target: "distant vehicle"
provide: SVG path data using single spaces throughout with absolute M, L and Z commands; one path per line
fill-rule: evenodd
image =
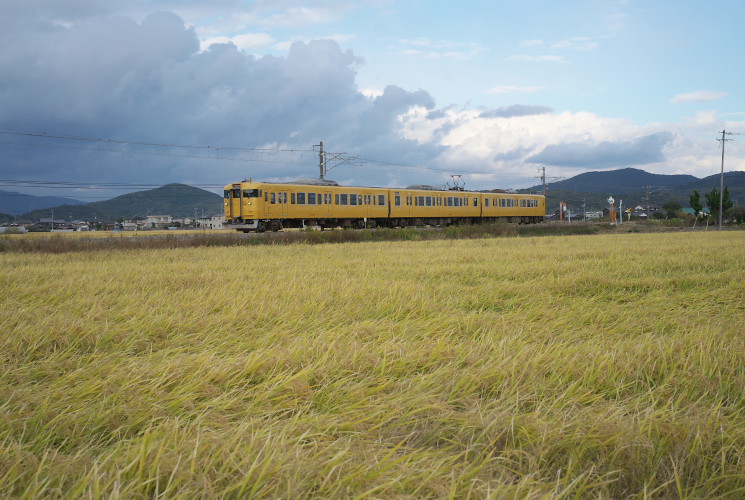
M 292 183 L 269 183 L 247 180 L 226 185 L 224 189 L 224 210 L 227 227 L 246 232 L 278 231 L 284 228 L 299 228 L 307 226 L 357 228 L 435 225 L 444 226 L 455 224 L 486 222 L 536 223 L 544 220 L 546 213 L 545 196 L 536 194 L 498 193 L 439 189 L 429 186 L 411 186 L 404 189 L 340 186 L 333 181 L 305 180 Z

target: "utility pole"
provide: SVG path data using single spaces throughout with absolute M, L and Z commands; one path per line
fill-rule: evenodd
M 721 168 L 720 179 L 719 202 L 719 230 L 722 230 L 723 192 L 724 188 L 723 181 L 724 161 L 725 147 L 725 143 L 733 139 L 726 139 L 724 135 L 733 135 L 732 131 L 728 133 L 724 130 L 721 131 L 722 138 L 716 140 L 721 141 L 722 145 Z
M 545 197 L 547 193 L 546 179 L 545 172 L 545 167 L 542 167 L 541 169 L 542 173 L 541 174 L 541 178 L 543 186 L 543 196 Z
M 551 178 L 555 181 L 563 180 L 565 178 L 563 177 L 547 177 L 546 174 L 546 167 L 542 167 L 538 170 L 542 173 L 537 177 L 541 179 L 543 187 L 543 194 L 545 198 L 547 195 L 547 178 Z
M 319 147 L 319 160 L 320 180 L 324 180 L 325 176 L 326 168 L 326 161 L 324 149 L 322 140 L 319 145 L 315 145 Z

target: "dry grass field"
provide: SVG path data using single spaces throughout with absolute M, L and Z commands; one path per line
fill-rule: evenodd
M 0 252 L 0 497 L 21 498 L 505 498 L 742 498 L 745 494 L 745 239 L 742 231 L 685 233 L 526 237 L 304 245 L 300 244 L 62 252 Z

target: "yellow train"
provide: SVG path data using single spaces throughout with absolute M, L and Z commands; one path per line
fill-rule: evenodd
M 400 227 L 426 225 L 445 225 L 482 222 L 535 223 L 544 220 L 546 211 L 544 195 L 527 194 L 442 190 L 427 186 L 412 186 L 402 189 L 341 186 L 332 181 L 312 180 L 283 183 L 254 182 L 249 180 L 226 185 L 224 189 L 224 210 L 227 226 L 243 232 L 255 231 L 259 232 L 313 226 L 324 228 L 343 227 L 347 228 Z

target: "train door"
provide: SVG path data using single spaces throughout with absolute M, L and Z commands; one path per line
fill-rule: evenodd
M 240 185 L 237 185 L 230 190 L 230 198 L 229 203 L 230 213 L 233 218 L 242 218 L 241 201 L 242 189 L 241 191 Z M 227 192 L 226 194 L 226 200 L 227 198 Z
M 333 215 L 333 207 L 332 203 L 333 201 L 331 192 L 324 192 L 319 194 L 319 203 L 323 204 L 321 211 L 324 217 L 329 217 Z
M 277 217 L 280 211 L 277 202 L 278 197 L 276 192 L 270 192 L 266 189 L 264 192 L 264 206 L 265 204 L 264 213 L 266 218 L 272 219 Z
M 275 193 L 270 193 L 270 197 L 269 202 L 272 218 L 286 218 L 288 213 L 288 195 L 287 191 L 280 191 Z
M 414 194 L 410 192 L 404 193 L 405 205 L 405 213 L 406 217 L 414 217 L 414 211 L 415 203 Z

